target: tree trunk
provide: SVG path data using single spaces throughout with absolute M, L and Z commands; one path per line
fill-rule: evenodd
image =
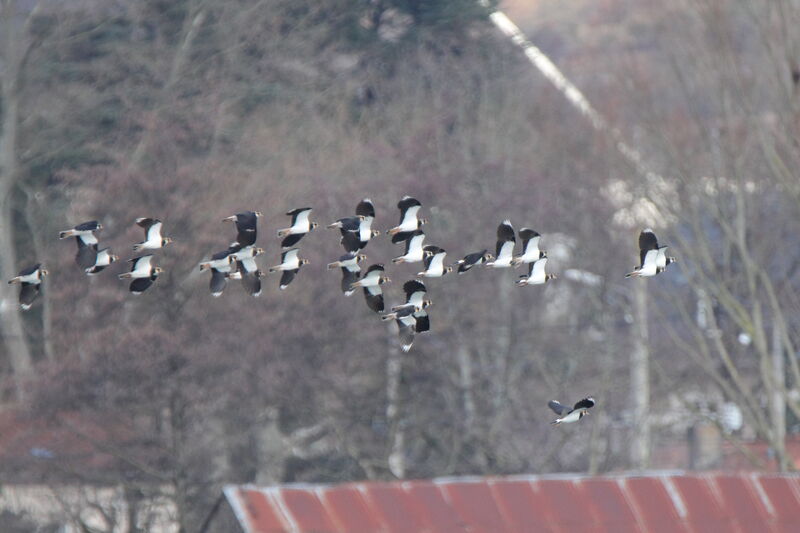
M 649 415 L 649 362 L 647 296 L 646 280 L 634 280 L 634 317 L 633 348 L 631 354 L 631 396 L 634 413 L 632 424 L 632 435 L 630 453 L 631 467 L 638 469 L 646 469 L 649 465 L 650 432 Z
M 402 362 L 403 356 L 392 327 L 387 328 L 389 332 L 386 391 L 387 398 L 386 417 L 390 440 L 390 450 L 387 461 L 389 469 L 397 478 L 404 479 L 406 472 L 404 449 L 404 431 L 403 424 L 400 418 L 400 384 L 402 376 Z
M 0 134 L 0 251 L 0 288 L 0 328 L 6 353 L 9 359 L 18 386 L 21 379 L 30 374 L 33 366 L 31 355 L 21 318 L 14 287 L 4 283 L 18 272 L 16 254 L 12 213 L 12 197 L 18 171 L 17 154 L 19 99 L 20 37 L 12 2 L 5 2 L 1 7 L 2 30 L 3 36 L 2 49 L 3 67 L 2 84 L 0 89 L 2 96 L 2 122 Z M 18 388 L 18 395 L 22 391 Z
M 778 321 L 774 319 L 773 324 L 772 354 L 771 361 L 772 381 L 770 389 L 770 414 L 772 429 L 772 441 L 780 471 L 784 472 L 788 470 L 788 462 L 785 448 L 786 428 L 786 406 L 783 393 L 785 386 L 785 375 L 784 356 L 782 332 Z

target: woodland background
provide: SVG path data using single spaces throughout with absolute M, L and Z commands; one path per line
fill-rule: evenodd
M 196 532 L 225 483 L 332 482 L 360 479 L 578 471 L 594 473 L 650 467 L 659 448 L 681 439 L 697 421 L 723 425 L 723 406 L 737 406 L 744 425 L 722 432 L 732 443 L 766 442 L 779 470 L 796 468 L 785 446 L 800 429 L 800 245 L 800 37 L 798 0 L 547 0 L 500 3 L 630 145 L 640 152 L 647 175 L 619 154 L 616 136 L 594 129 L 488 20 L 488 11 L 471 0 L 65 0 L 1 0 L 0 17 L 0 273 L 5 281 L 33 261 L 50 269 L 40 301 L 26 314 L 16 310 L 16 288 L 2 284 L 0 318 L 3 428 L 34 427 L 48 436 L 44 447 L 18 452 L 6 441 L 0 481 L 123 487 L 132 506 L 158 496 L 172 501 L 181 530 Z M 323 225 L 352 212 L 361 197 L 374 199 L 377 229 L 386 230 L 397 222 L 396 202 L 407 193 L 422 201 L 428 241 L 446 248 L 451 259 L 494 245 L 496 225 L 504 219 L 539 230 L 558 279 L 544 287 L 515 288 L 518 271 L 482 271 L 430 281 L 432 332 L 419 336 L 409 355 L 399 354 L 395 330 L 370 313 L 359 294 L 343 298 L 337 273 L 324 270 L 340 253 L 337 234 L 321 227 L 300 241 L 301 255 L 311 260 L 285 292 L 268 276 L 263 296 L 254 300 L 233 282 L 219 300 L 211 297 L 197 263 L 227 246 L 234 234 L 221 218 L 246 209 L 263 211 L 259 232 L 262 268 L 280 262 L 275 230 L 288 222 L 285 211 L 308 204 Z M 141 235 L 133 220 L 141 216 L 157 216 L 175 242 L 156 254 L 166 271 L 143 296 L 134 299 L 115 276 L 127 266 L 118 264 L 90 279 L 73 263 L 74 243 L 57 240 L 58 232 L 90 218 L 102 221 L 101 243 L 127 259 Z M 680 261 L 663 275 L 643 281 L 622 278 L 637 263 L 636 236 L 649 225 Z M 571 402 L 591 394 L 599 403 L 581 424 L 552 430 L 547 399 Z M 419 265 L 388 266 L 387 303 L 394 303 Z M 403 254 L 382 235 L 365 248 L 369 265 Z M 751 457 L 754 468 L 767 468 L 763 458 Z

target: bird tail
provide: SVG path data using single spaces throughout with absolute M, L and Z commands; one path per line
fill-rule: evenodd
M 524 276 L 521 276 L 520 279 L 519 279 L 515 282 L 517 286 L 524 286 L 528 284 L 528 278 Z
M 405 262 L 405 260 L 404 256 L 400 256 L 402 257 L 393 258 L 392 261 L 392 263 L 396 264 Z
M 634 277 L 638 277 L 640 276 L 640 272 L 639 270 L 635 270 L 631 272 L 626 274 L 625 277 L 628 278 Z
M 132 274 L 131 272 L 128 272 L 120 274 L 118 276 L 119 279 L 128 279 L 132 278 Z
M 140 244 L 134 244 L 133 246 L 133 250 L 138 252 L 139 251 L 143 249 L 142 245 Z
M 65 230 L 67 231 L 63 231 L 59 232 L 59 238 L 62 239 L 70 237 L 74 235 L 74 230 Z
M 277 266 L 271 267 L 268 269 L 268 273 L 272 273 L 277 272 L 280 265 L 275 265 Z
M 281 229 L 277 231 L 277 236 L 279 237 L 283 237 L 289 234 L 290 228 L 284 228 L 286 229 Z
M 400 232 L 400 228 L 399 227 L 395 227 L 390 229 L 386 231 L 387 235 L 395 236 L 394 235 Z
M 26 310 L 30 309 L 30 308 L 32 304 L 27 303 L 29 304 L 21 303 L 20 306 L 22 310 Z
M 333 229 L 339 227 L 341 227 L 341 223 L 339 222 L 335 222 L 325 226 L 329 229 Z
M 511 263 L 511 265 L 515 268 L 519 267 L 522 263 L 522 260 L 520 256 L 512 258 Z
M 360 280 L 352 283 L 351 284 L 351 289 L 355 290 L 357 288 L 362 286 L 362 284 Z
M 392 312 L 394 313 L 388 313 L 381 316 L 381 320 L 384 321 L 388 321 L 393 319 L 396 317 L 396 313 Z
M 19 277 L 15 277 L 8 281 L 8 285 L 9 284 L 19 283 L 21 281 Z
M 337 268 L 339 265 L 340 267 L 340 262 L 336 261 L 338 262 L 333 262 L 328 264 L 327 267 L 328 270 L 331 270 Z
M 551 421 L 551 425 L 559 425 L 561 423 L 561 419 L 557 419 L 552 422 Z
M 200 270 L 202 271 L 210 268 L 210 264 L 206 262 L 207 263 L 200 263 Z

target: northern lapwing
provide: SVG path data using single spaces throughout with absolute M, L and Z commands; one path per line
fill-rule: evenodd
M 451 265 L 454 267 L 458 266 L 457 272 L 462 275 L 474 267 L 488 262 L 494 259 L 494 256 L 485 249 L 482 251 L 468 254 L 462 259 Z
M 548 258 L 545 257 L 529 264 L 528 276 L 523 275 L 516 281 L 516 285 L 520 286 L 533 285 L 537 285 L 544 284 L 547 280 L 556 279 L 556 275 L 546 273 L 545 268 Z
M 163 270 L 162 268 L 152 264 L 153 255 L 146 255 L 128 260 L 132 263 L 130 272 L 119 274 L 119 279 L 133 279 L 130 287 L 130 291 L 135 294 L 140 294 L 149 287 Z
M 75 237 L 80 238 L 83 243 L 87 245 L 96 244 L 98 243 L 97 237 L 93 233 L 102 229 L 102 225 L 96 220 L 91 220 L 93 221 L 84 222 L 70 229 L 59 232 L 59 238 L 63 239 L 71 237 Z
M 233 251 L 229 256 L 236 260 L 238 274 L 243 286 L 252 296 L 256 297 L 260 296 L 262 290 L 260 278 L 264 275 L 258 267 L 255 258 L 264 253 L 264 249 L 253 246 L 248 246 L 241 249 Z
M 290 227 L 278 230 L 276 236 L 284 238 L 281 244 L 282 248 L 289 248 L 295 245 L 301 240 L 303 236 L 319 226 L 318 224 L 309 220 L 312 207 L 294 208 L 285 214 L 292 217 Z
M 423 282 L 419 280 L 413 279 L 404 283 L 403 288 L 406 298 L 406 304 L 410 304 L 420 308 L 420 310 L 415 312 L 414 315 L 416 321 L 414 327 L 415 332 L 424 332 L 430 330 L 430 323 L 429 316 L 426 309 L 431 303 L 430 299 L 427 296 L 427 289 Z M 396 310 L 396 306 L 391 309 Z
M 392 263 L 413 263 L 423 261 L 424 257 L 423 243 L 425 239 L 425 234 L 420 230 L 414 230 L 405 242 L 405 251 L 404 255 L 392 259 Z
M 262 216 L 262 213 L 258 211 L 246 211 L 241 213 L 224 218 L 223 221 L 232 221 L 236 224 L 237 234 L 235 244 L 242 247 L 254 245 L 257 238 L 257 224 L 258 218 Z
M 419 228 L 420 224 L 425 224 L 426 220 L 418 217 L 418 212 L 423 205 L 416 199 L 409 196 L 405 196 L 398 202 L 397 206 L 400 211 L 400 220 L 398 225 L 388 230 L 388 234 L 392 236 L 402 233 L 406 233 L 410 234 Z
M 496 258 L 492 261 L 487 261 L 484 266 L 496 268 L 507 268 L 512 266 L 513 252 L 516 241 L 514 230 L 509 220 L 504 220 L 498 227 L 497 231 Z
M 453 266 L 445 266 L 444 261 L 446 254 L 445 250 L 437 246 L 432 245 L 428 245 L 423 248 L 425 255 L 424 262 L 425 270 L 416 275 L 420 277 L 428 277 L 430 278 L 441 277 L 453 270 Z
M 338 267 L 346 267 L 356 265 L 367 258 L 364 254 L 348 253 L 343 255 L 336 261 L 332 262 L 327 265 L 327 269 L 330 270 L 334 269 Z
M 91 275 L 96 275 L 111 264 L 119 260 L 119 256 L 115 255 L 111 253 L 111 247 L 105 248 L 96 252 L 95 262 L 92 266 L 85 269 L 86 274 Z M 97 246 L 96 244 L 91 246 Z
M 281 264 L 274 266 L 269 269 L 269 273 L 281 271 L 282 275 L 279 284 L 279 290 L 285 290 L 299 271 L 301 266 L 310 262 L 306 259 L 298 257 L 299 249 L 297 248 L 292 248 L 281 253 Z
M 134 251 L 157 249 L 161 248 L 173 241 L 168 237 L 161 237 L 162 221 L 152 218 L 137 218 L 135 223 L 144 229 L 145 237 L 145 241 L 133 245 Z
M 552 400 L 548 402 L 548 406 L 560 417 L 550 423 L 557 425 L 563 423 L 569 423 L 576 422 L 589 413 L 587 411 L 595 405 L 595 400 L 590 396 L 579 401 L 571 408 L 561 404 L 557 401 Z
M 638 242 L 640 251 L 640 265 L 634 268 L 634 271 L 629 273 L 624 277 L 650 277 L 664 271 L 667 265 L 675 261 L 675 258 L 666 256 L 666 246 L 659 247 L 656 236 L 652 230 L 648 228 L 640 233 Z
M 351 288 L 362 287 L 367 304 L 370 309 L 376 313 L 380 313 L 384 311 L 384 299 L 381 284 L 392 281 L 385 275 L 385 270 L 383 264 L 372 264 L 366 271 L 360 280 L 353 282 Z
M 547 257 L 547 252 L 539 249 L 540 234 L 532 229 L 526 228 L 522 228 L 519 232 L 520 239 L 522 240 L 522 254 L 513 258 L 512 263 L 515 267 L 522 264 L 531 263 Z
M 44 277 L 49 273 L 39 263 L 19 271 L 18 275 L 8 281 L 8 284 L 21 284 L 18 300 L 22 310 L 28 310 L 38 296 L 40 291 L 40 287 Z
M 211 270 L 211 277 L 209 283 L 209 289 L 213 297 L 217 297 L 221 296 L 227 284 L 227 279 L 240 279 L 241 275 L 237 269 L 237 263 L 234 254 L 237 249 L 235 246 L 225 250 L 213 254 L 210 260 L 200 263 L 200 270 Z

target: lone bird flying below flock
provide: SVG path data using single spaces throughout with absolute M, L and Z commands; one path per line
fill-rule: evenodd
M 413 344 L 417 320 L 414 315 L 423 310 L 422 306 L 411 304 L 402 305 L 394 307 L 392 312 L 382 315 L 381 320 L 386 321 L 396 319 L 401 345 L 402 352 L 408 352 Z M 422 305 L 427 306 L 429 302 L 425 300 Z
M 278 271 L 282 271 L 279 287 L 280 290 L 284 290 L 292 281 L 298 272 L 301 266 L 309 263 L 308 259 L 298 258 L 299 248 L 293 248 L 282 252 L 281 258 L 282 263 L 269 269 L 270 273 Z
M 133 280 L 130 286 L 130 291 L 134 294 L 138 295 L 145 291 L 157 278 L 159 274 L 163 272 L 163 268 L 152 265 L 152 255 L 145 255 L 129 260 L 132 264 L 130 272 L 119 274 L 119 279 L 131 279 Z
M 228 279 L 240 279 L 241 275 L 237 270 L 237 262 L 234 256 L 235 247 L 213 254 L 210 260 L 200 263 L 200 270 L 210 270 L 212 275 L 209 284 L 209 289 L 213 297 L 220 297 L 226 286 Z
M 445 266 L 444 261 L 446 254 L 445 250 L 437 246 L 432 245 L 428 245 L 424 247 L 425 256 L 424 261 L 425 270 L 416 275 L 420 277 L 441 277 L 453 270 L 453 266 Z
M 418 213 L 423 205 L 416 199 L 409 196 L 405 196 L 398 202 L 397 206 L 400 210 L 400 220 L 398 225 L 388 230 L 388 234 L 392 236 L 392 242 L 397 243 L 410 238 L 415 231 L 419 229 L 422 224 L 426 223 L 425 219 L 418 217 Z
M 393 263 L 413 263 L 423 261 L 424 255 L 423 243 L 425 239 L 425 234 L 420 230 L 415 230 L 407 240 L 405 240 L 405 255 L 391 259 Z
M 241 247 L 250 246 L 255 244 L 257 237 L 257 219 L 263 215 L 258 211 L 246 211 L 241 213 L 224 218 L 223 221 L 233 221 L 237 229 L 237 235 L 235 244 Z
M 161 233 L 162 223 L 160 220 L 152 218 L 137 218 L 135 223 L 144 229 L 145 233 L 145 241 L 133 245 L 134 251 L 157 249 L 161 248 L 173 241 L 168 237 L 162 237 Z
M 362 287 L 367 305 L 373 311 L 377 313 L 383 312 L 384 308 L 384 302 L 383 293 L 380 285 L 392 281 L 386 276 L 383 264 L 372 264 L 366 271 L 363 277 L 352 284 L 352 288 Z
M 302 238 L 302 237 L 319 226 L 314 222 L 310 222 L 309 218 L 312 208 L 310 207 L 304 207 L 291 210 L 285 214 L 292 217 L 290 227 L 278 230 L 276 236 L 284 238 L 281 244 L 282 248 L 289 248 L 297 244 Z
M 39 264 L 35 264 L 19 272 L 18 275 L 8 281 L 8 284 L 15 284 L 19 283 L 21 286 L 18 299 L 20 306 L 22 310 L 28 310 L 39 294 L 40 290 L 40 286 L 44 276 L 48 275 L 48 271 Z
M 548 259 L 545 257 L 529 264 L 528 276 L 522 275 L 516 282 L 517 286 L 536 285 L 544 284 L 547 280 L 556 279 L 556 275 L 545 273 L 545 267 Z
M 553 421 L 552 424 L 556 424 L 577 422 L 579 420 L 584 416 L 588 414 L 588 410 L 594 406 L 596 401 L 591 397 L 587 397 L 577 402 L 571 409 L 567 406 L 562 405 L 557 401 L 552 400 L 548 402 L 548 406 L 560 417 Z
M 494 259 L 494 256 L 485 249 L 483 251 L 468 254 L 462 259 L 453 264 L 453 267 L 458 266 L 458 274 L 463 274 L 478 265 L 486 263 Z
M 539 247 L 540 234 L 537 232 L 528 228 L 523 228 L 519 231 L 519 235 L 522 240 L 523 253 L 512 260 L 512 264 L 516 267 L 522 264 L 531 263 L 547 257 L 547 251 L 541 251 Z
M 675 257 L 667 257 L 666 252 L 667 246 L 659 247 L 657 239 L 653 231 L 649 228 L 642 231 L 639 236 L 640 262 L 640 266 L 635 267 L 633 271 L 625 275 L 627 277 L 650 277 L 662 272 L 665 270 L 667 265 L 676 261 Z
M 496 256 L 496 260 L 486 262 L 484 266 L 496 268 L 509 268 L 512 264 L 513 256 L 513 252 L 516 240 L 513 228 L 509 220 L 505 220 L 498 226 L 497 233 Z

